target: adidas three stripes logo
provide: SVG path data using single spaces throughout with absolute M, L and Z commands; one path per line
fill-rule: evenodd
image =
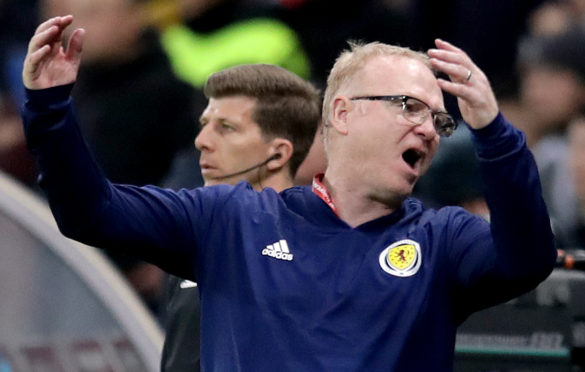
M 288 245 L 286 240 L 282 239 L 272 244 L 266 246 L 262 251 L 262 255 L 273 257 L 273 258 L 288 261 L 293 261 L 293 254 L 290 253 Z

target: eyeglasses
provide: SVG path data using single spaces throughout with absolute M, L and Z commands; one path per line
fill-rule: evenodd
M 422 125 L 428 116 L 432 115 L 433 124 L 436 131 L 441 137 L 448 137 L 454 132 L 458 125 L 451 115 L 446 112 L 440 111 L 433 111 L 428 104 L 416 98 L 404 95 L 390 95 L 386 96 L 360 96 L 351 98 L 351 100 L 374 100 L 379 101 L 398 102 L 401 106 L 403 118 L 416 125 Z

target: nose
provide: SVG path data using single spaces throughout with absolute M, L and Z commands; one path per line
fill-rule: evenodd
M 416 125 L 414 128 L 415 133 L 424 137 L 424 138 L 429 140 L 434 138 L 434 137 L 438 135 L 434 126 L 434 122 L 433 115 L 429 113 L 421 125 Z
M 194 141 L 195 147 L 200 151 L 211 151 L 213 148 L 213 142 L 211 138 L 211 122 L 201 127 L 199 132 Z

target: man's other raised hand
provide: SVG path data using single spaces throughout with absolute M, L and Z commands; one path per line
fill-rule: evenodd
M 73 22 L 73 15 L 54 17 L 39 25 L 29 43 L 28 49 L 23 68 L 23 83 L 27 89 L 43 89 L 71 83 L 76 80 L 80 64 L 82 47 L 85 29 L 75 29 L 69 39 L 66 48 L 63 47 L 64 30 Z

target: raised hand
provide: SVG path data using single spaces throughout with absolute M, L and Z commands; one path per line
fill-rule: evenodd
M 469 57 L 465 52 L 449 43 L 436 38 L 435 43 L 437 49 L 430 49 L 427 53 L 431 59 L 431 63 L 434 68 L 448 75 L 451 80 L 438 79 L 439 86 L 445 91 L 455 95 L 458 99 L 459 108 L 463 118 L 472 128 L 478 129 L 487 126 L 497 115 L 499 110 L 497 102 L 489 81 L 483 72 Z
M 28 49 L 23 68 L 23 83 L 27 89 L 43 89 L 71 83 L 76 80 L 81 58 L 82 47 L 85 30 L 77 28 L 71 35 L 66 50 L 62 46 L 64 30 L 73 22 L 73 15 L 53 17 L 39 25 L 29 43 Z

